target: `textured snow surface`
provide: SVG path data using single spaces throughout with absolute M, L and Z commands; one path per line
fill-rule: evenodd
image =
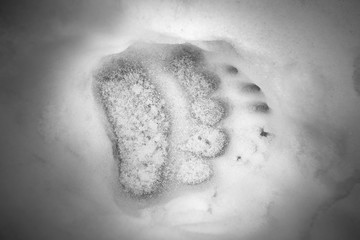
M 198 240 L 207 239 L 346 240 L 359 239 L 359 181 L 360 137 L 359 58 L 360 54 L 359 1 L 320 0 L 314 1 L 257 0 L 222 1 L 102 0 L 104 1 L 5 1 L 0 11 L 1 139 L 0 187 L 1 193 L 0 239 L 111 239 L 135 239 Z M 121 61 L 122 73 L 107 80 L 103 97 L 113 107 L 107 110 L 98 106 L 100 95 L 95 96 L 92 86 L 94 70 L 102 57 L 125 51 L 136 42 L 146 42 L 131 60 Z M 199 143 L 203 150 L 183 149 L 192 136 L 205 126 L 208 132 L 225 133 L 227 142 L 217 157 L 204 157 L 201 151 L 210 149 L 205 140 Z M 197 101 L 219 101 L 224 109 L 222 119 L 216 123 L 220 110 L 207 115 L 207 105 L 195 112 L 191 105 Z M 119 90 L 116 83 L 120 82 L 126 86 Z M 161 177 L 157 171 L 163 168 L 165 174 Z M 167 45 L 163 50 L 155 44 Z
M 119 179 L 126 191 L 135 196 L 148 196 L 161 191 L 161 187 L 166 184 L 165 181 L 175 181 L 187 184 L 198 184 L 210 179 L 212 175 L 211 164 L 208 160 L 224 153 L 225 146 L 228 139 L 224 131 L 218 128 L 214 128 L 224 117 L 225 110 L 219 101 L 213 100 L 209 97 L 217 90 L 218 86 L 213 84 L 215 73 L 210 73 L 205 63 L 203 51 L 193 45 L 187 44 L 175 46 L 142 44 L 138 43 L 122 53 L 109 56 L 103 60 L 96 73 L 94 86 L 99 105 L 104 109 L 105 114 L 112 126 L 112 131 L 116 138 L 115 143 L 118 153 L 114 156 L 119 162 Z M 172 104 L 166 104 L 165 99 L 171 99 L 171 92 L 180 97 L 185 96 L 183 100 L 179 98 L 174 101 L 184 102 L 182 107 L 186 112 L 181 116 Z M 174 133 L 170 126 L 179 122 L 179 117 L 185 121 L 179 125 L 191 129 L 189 133 L 183 131 L 179 137 L 175 129 Z M 205 71 L 209 73 L 201 74 Z
M 106 110 L 108 118 L 113 128 L 116 138 L 116 145 L 120 159 L 119 168 L 120 174 L 119 178 L 121 183 L 127 191 L 135 195 L 146 195 L 151 194 L 156 191 L 161 181 L 161 168 L 163 167 L 168 156 L 168 145 L 167 136 L 169 135 L 170 123 L 165 110 L 165 102 L 158 93 L 146 74 L 143 68 L 138 64 L 127 61 L 121 61 L 121 59 L 104 68 L 96 77 L 98 88 L 96 94 L 100 95 L 103 106 Z

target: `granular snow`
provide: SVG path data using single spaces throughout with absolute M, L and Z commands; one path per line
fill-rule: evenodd
M 181 148 L 186 151 L 188 151 L 202 157 L 212 158 L 217 156 L 223 152 L 227 141 L 227 137 L 225 133 L 221 130 L 216 128 L 212 128 L 203 126 L 199 126 L 194 132 Z
M 125 65 L 123 60 L 121 59 L 116 62 L 104 67 L 98 76 L 97 85 L 102 103 L 107 112 L 107 116 L 114 129 L 114 132 L 117 137 L 117 146 L 120 159 L 120 174 L 119 179 L 125 190 L 135 195 L 146 195 L 151 194 L 158 190 L 161 179 L 161 170 L 168 157 L 168 143 L 167 138 L 169 134 L 170 124 L 169 117 L 165 110 L 165 102 L 158 93 L 142 66 L 127 60 Z
M 198 184 L 210 178 L 212 174 L 211 164 L 207 159 L 219 156 L 223 151 L 227 141 L 224 131 L 214 127 L 224 116 L 225 110 L 219 101 L 209 98 L 217 90 L 219 82 L 218 76 L 207 70 L 202 51 L 191 45 L 182 45 L 169 48 L 168 54 L 163 55 L 159 49 L 147 50 L 138 55 L 136 46 L 128 49 L 120 54 L 108 57 L 96 76 L 96 88 L 102 105 L 113 128 L 113 132 L 116 137 L 116 145 L 119 157 L 119 181 L 126 191 L 135 196 L 143 196 L 150 195 L 158 191 L 163 183 L 164 169 L 168 169 L 177 182 L 185 184 Z M 179 149 L 170 152 L 170 142 L 173 148 Z M 182 99 L 173 99 L 175 96 Z M 170 130 L 170 119 L 172 128 Z
M 196 99 L 191 105 L 191 112 L 194 118 L 198 120 L 201 123 L 209 126 L 213 126 L 216 124 L 223 118 L 224 114 L 224 108 L 220 102 L 216 100 L 208 99 Z
M 182 152 L 182 157 L 184 157 L 180 159 L 180 163 L 178 167 L 176 176 L 177 178 L 176 180 L 182 183 L 192 185 L 201 183 L 211 178 L 211 177 L 213 173 L 211 166 L 208 160 L 201 158 L 198 157 L 190 153 L 186 152 Z
M 172 72 L 179 81 L 181 85 L 188 94 L 190 98 L 208 97 L 217 90 L 220 81 L 218 77 L 211 72 L 206 70 L 204 66 L 203 57 L 200 51 L 196 48 L 185 45 L 183 48 L 172 53 L 174 57 L 170 61 L 169 67 L 169 71 Z

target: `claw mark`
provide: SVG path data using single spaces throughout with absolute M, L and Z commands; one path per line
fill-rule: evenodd
M 269 106 L 265 103 L 261 102 L 260 103 L 256 103 L 250 106 L 250 109 L 253 111 L 261 113 L 268 113 L 270 110 Z
M 264 128 L 260 128 L 260 136 L 263 137 L 267 137 L 271 134 L 270 133 L 265 131 Z
M 243 86 L 242 91 L 248 93 L 257 93 L 261 92 L 261 88 L 258 85 L 250 83 L 251 84 L 245 84 L 247 85 Z
M 225 68 L 228 73 L 232 75 L 235 75 L 239 72 L 237 68 L 233 66 L 229 65 L 228 64 Z

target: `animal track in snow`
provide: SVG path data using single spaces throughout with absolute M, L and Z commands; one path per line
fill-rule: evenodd
M 235 132 L 229 136 L 226 122 L 231 121 L 225 105 L 229 105 L 227 95 L 222 92 L 224 79 L 216 71 L 212 71 L 203 50 L 190 44 L 171 45 L 159 44 L 136 44 L 121 53 L 105 57 L 95 75 L 94 87 L 98 102 L 104 111 L 114 137 L 113 141 L 116 151 L 115 157 L 118 161 L 119 171 L 119 180 L 124 190 L 134 196 L 139 197 L 144 197 L 155 194 L 161 191 L 168 180 L 183 184 L 195 185 L 207 181 L 214 175 L 212 164 L 214 159 L 224 155 L 228 144 L 237 139 L 236 135 L 243 134 Z M 242 122 L 242 117 L 236 116 L 238 112 L 242 112 L 246 109 L 252 113 L 270 113 L 267 103 L 257 100 L 249 103 L 246 97 L 242 101 L 245 108 L 236 106 L 233 111 L 238 120 Z M 261 88 L 252 83 L 245 83 L 238 95 L 262 93 Z M 241 75 L 237 67 L 230 64 L 225 64 L 226 68 L 225 74 L 235 79 Z M 252 154 L 258 149 L 255 145 L 249 153 Z M 241 158 L 239 153 L 237 159 Z

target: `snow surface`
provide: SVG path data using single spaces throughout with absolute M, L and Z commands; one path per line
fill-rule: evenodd
M 358 192 L 358 176 L 360 147 L 358 79 L 354 75 L 355 60 L 359 55 L 358 3 L 350 1 L 314 1 L 159 1 L 125 1 L 121 4 L 110 1 L 88 1 L 80 6 L 64 1 L 49 3 L 42 1 L 8 5 L 3 13 L 1 73 L 2 79 L 1 115 L 2 129 L 0 189 L 2 194 L 1 211 L 1 235 L 9 239 L 194 239 L 303 239 L 309 236 L 316 240 L 330 236 L 335 240 L 355 237 L 357 227 L 351 227 L 352 235 L 343 222 L 356 222 Z M 106 127 L 106 115 L 96 104 L 91 83 L 94 69 L 103 56 L 121 52 L 137 40 L 153 43 L 192 43 L 207 51 L 206 59 L 221 81 L 212 97 L 227 103 L 225 117 L 216 127 L 224 129 L 229 139 L 224 154 L 209 161 L 212 165 L 202 165 L 207 172 L 206 166 L 211 166 L 212 179 L 197 185 L 172 185 L 158 198 L 136 201 L 119 190 L 117 163 L 113 156 L 112 133 Z M 183 120 L 189 112 L 186 101 L 176 102 L 177 97 L 186 99 L 171 83 L 166 87 L 173 90 L 165 102 L 177 108 L 178 120 L 174 132 L 185 133 L 182 138 L 170 140 L 182 144 L 191 129 L 182 128 L 189 123 Z M 253 94 L 244 91 L 244 85 L 253 83 L 261 88 L 261 93 Z M 252 107 L 254 102 L 268 104 L 270 112 L 257 112 Z M 131 91 L 136 94 L 141 92 L 141 86 L 133 85 Z M 239 71 L 229 73 L 226 66 L 234 66 Z M 196 75 L 198 82 L 203 83 L 204 75 Z M 167 73 L 158 80 L 172 79 Z M 201 98 L 210 93 L 203 91 Z M 330 215 L 338 221 L 331 222 Z

